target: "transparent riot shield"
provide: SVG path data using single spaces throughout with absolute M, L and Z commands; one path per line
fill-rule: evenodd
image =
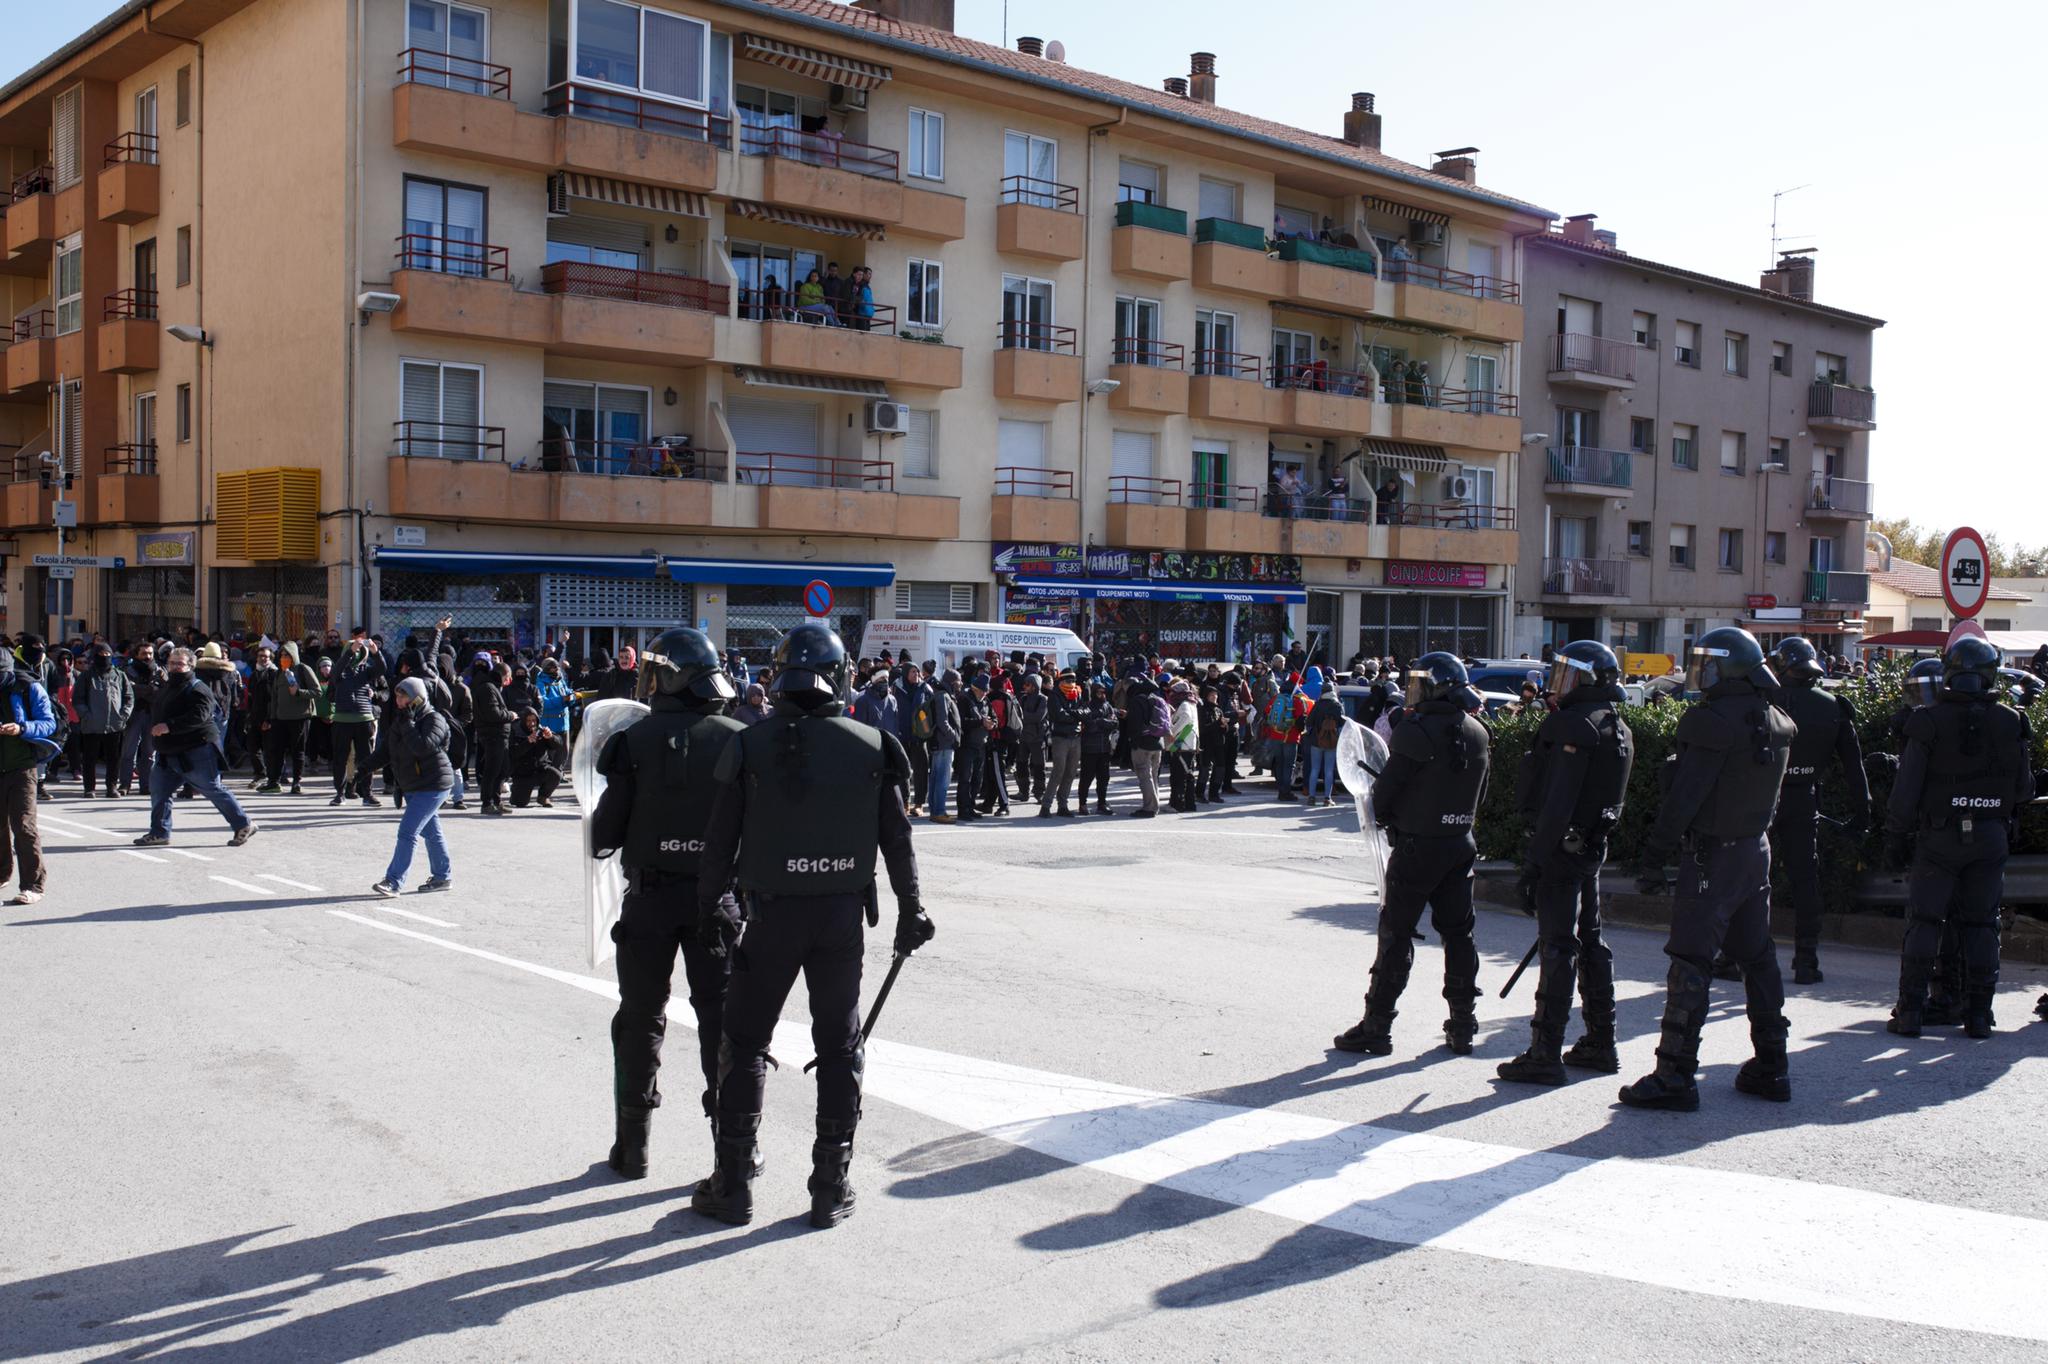
M 618 855 L 600 859 L 593 854 L 592 827 L 597 806 L 607 782 L 596 766 L 608 740 L 645 717 L 650 709 L 642 702 L 615 698 L 597 702 L 586 709 L 571 760 L 571 780 L 580 809 L 585 876 L 584 919 L 587 927 L 590 965 L 594 970 L 614 952 L 609 932 L 621 912 L 626 878 Z
M 1385 875 L 1389 851 L 1384 833 L 1374 825 L 1370 810 L 1371 785 L 1376 775 L 1383 770 L 1390 753 L 1386 741 L 1372 730 L 1347 717 L 1337 746 L 1336 759 L 1339 776 L 1355 802 L 1366 852 L 1365 881 L 1372 888 L 1376 900 L 1383 901 Z

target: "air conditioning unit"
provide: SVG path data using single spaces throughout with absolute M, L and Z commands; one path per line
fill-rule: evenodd
M 1473 494 L 1473 480 L 1466 474 L 1449 474 L 1443 478 L 1443 495 L 1446 501 L 1458 502 L 1469 501 Z
M 883 400 L 873 400 L 866 405 L 865 414 L 866 431 L 871 434 L 905 435 L 908 429 L 910 410 L 907 405 Z
M 829 107 L 832 112 L 844 113 L 867 110 L 868 105 L 868 90 L 836 85 L 831 88 Z
M 664 435 L 656 438 L 655 444 L 661 448 L 673 450 L 687 450 L 693 447 L 693 436 L 687 433 Z
M 1410 222 L 1410 236 L 1413 243 L 1429 246 L 1442 246 L 1446 239 L 1446 228 L 1444 224 L 1419 220 Z
M 548 176 L 546 183 L 546 216 L 551 218 L 568 216 L 570 211 L 566 174 L 556 173 Z

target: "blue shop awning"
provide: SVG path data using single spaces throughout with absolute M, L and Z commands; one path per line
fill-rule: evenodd
M 1275 584 L 1192 583 L 1157 580 L 1100 580 L 1079 578 L 1018 576 L 1011 589 L 1035 597 L 1073 597 L 1117 600 L 1234 602 L 1240 604 L 1304 604 L 1308 598 L 1305 587 Z
M 836 588 L 887 587 L 895 582 L 893 563 L 859 564 L 802 561 L 720 560 L 669 557 L 665 561 L 669 577 L 677 581 L 691 583 L 801 587 L 820 578 Z
M 505 552 L 408 549 L 378 546 L 374 555 L 379 568 L 399 568 L 430 572 L 469 574 L 514 574 L 543 573 L 644 580 L 656 578 L 658 561 L 654 556 L 588 556 Z

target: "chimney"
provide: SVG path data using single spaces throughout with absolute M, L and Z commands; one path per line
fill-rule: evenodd
M 902 23 L 917 25 L 950 33 L 955 30 L 955 0 L 853 0 L 853 7 Z
M 1190 97 L 1198 101 L 1211 104 L 1216 103 L 1215 53 L 1197 52 L 1191 55 Z
M 1357 92 L 1352 95 L 1352 105 L 1344 120 L 1344 140 L 1354 146 L 1378 150 L 1381 146 L 1382 119 L 1374 110 L 1374 94 L 1367 92 Z
M 1037 37 L 1020 37 L 1017 41 L 1017 50 L 1021 53 L 1035 57 L 1044 57 L 1044 43 L 1042 39 Z
M 1183 98 L 1189 97 L 1189 83 L 1187 77 L 1169 77 L 1164 80 L 1164 90 L 1168 93 Z
M 1603 249 L 1611 251 L 1618 251 L 1618 237 L 1614 231 L 1602 229 L 1593 232 L 1593 244 Z
M 1813 301 L 1814 265 L 1812 255 L 1816 248 L 1807 248 L 1794 251 L 1780 252 L 1777 265 L 1762 275 L 1760 285 L 1765 291 L 1804 301 Z
M 1470 183 L 1476 183 L 1476 156 L 1479 150 L 1475 147 L 1463 147 L 1437 153 L 1437 161 L 1431 168 L 1433 173 Z
M 1567 218 L 1561 234 L 1564 240 L 1583 245 L 1593 245 L 1595 214 L 1582 214 L 1572 216 Z

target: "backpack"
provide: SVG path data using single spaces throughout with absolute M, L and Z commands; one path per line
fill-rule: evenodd
M 1342 727 L 1342 717 L 1338 714 L 1327 714 L 1317 727 L 1314 738 L 1314 747 L 1321 749 L 1333 749 L 1337 746 Z
M 929 741 L 937 731 L 933 713 L 934 700 L 928 697 L 915 711 L 912 718 L 912 736 L 920 741 Z
M 1003 699 L 1003 709 L 1005 717 L 1003 726 L 1007 734 L 1013 736 L 1021 736 L 1023 725 L 1021 711 L 1014 696 L 1005 695 Z

